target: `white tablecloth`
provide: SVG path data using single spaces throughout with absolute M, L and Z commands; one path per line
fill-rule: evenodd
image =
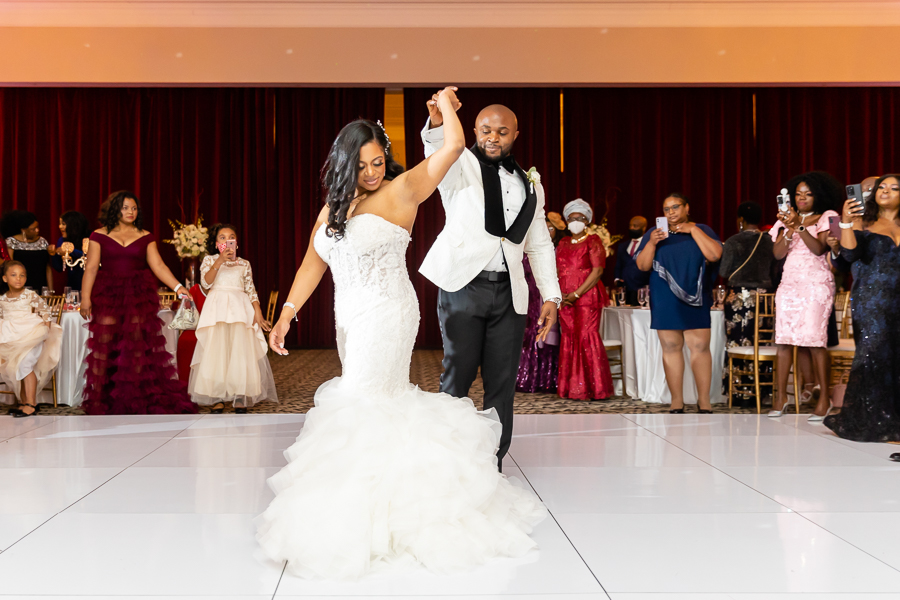
M 77 311 L 68 311 L 62 315 L 61 324 L 63 331 L 60 363 L 57 373 L 57 382 L 58 404 L 66 404 L 74 407 L 80 405 L 82 401 L 82 392 L 86 367 L 86 358 L 88 353 L 87 342 L 89 335 L 88 329 L 84 327 L 85 321 Z M 178 332 L 167 327 L 174 317 L 174 312 L 170 310 L 163 310 L 158 313 L 163 322 L 162 332 L 166 338 L 166 348 L 174 357 L 177 345 Z M 47 390 L 40 393 L 39 402 L 52 403 L 52 392 Z
M 622 341 L 625 364 L 625 395 L 648 402 L 661 403 L 671 403 L 671 395 L 667 387 L 662 358 L 662 350 L 656 332 L 650 329 L 651 311 L 628 307 L 606 307 L 603 312 L 601 323 L 601 335 L 604 340 L 615 339 Z M 728 399 L 722 393 L 722 375 L 724 367 L 726 340 L 724 326 L 724 311 L 712 310 L 711 315 L 711 337 L 712 373 L 710 396 L 712 403 L 724 402 Z M 689 350 L 685 347 L 684 399 L 686 404 L 697 404 L 697 391 L 690 365 Z

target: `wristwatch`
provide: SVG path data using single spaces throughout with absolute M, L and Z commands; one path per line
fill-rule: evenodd
M 842 220 L 839 224 L 840 229 L 852 229 L 853 225 L 853 223 L 844 223 Z
M 550 298 L 545 301 L 553 302 L 555 303 L 558 310 L 560 309 L 561 303 L 561 298 L 557 297 L 553 297 L 555 298 Z

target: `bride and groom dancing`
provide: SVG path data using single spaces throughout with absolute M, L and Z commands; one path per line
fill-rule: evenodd
M 499 473 L 512 436 L 514 390 L 528 301 L 522 261 L 527 252 L 544 302 L 539 337 L 545 336 L 555 321 L 559 298 L 554 249 L 544 222 L 543 188 L 517 165 L 510 152 L 518 134 L 515 115 L 503 105 L 482 109 L 476 122 L 477 145 L 467 150 L 454 87 L 447 87 L 428 101 L 429 121 L 422 135 L 427 159 L 407 172 L 393 160 L 389 139 L 380 125 L 362 119 L 344 126 L 331 148 L 323 174 L 328 199 L 313 229 L 308 248 L 281 315 L 270 336 L 270 346 L 281 355 L 291 321 L 330 267 L 335 285 L 335 320 L 342 375 L 320 386 L 297 441 L 284 452 L 289 464 L 268 481 L 277 496 L 257 522 L 259 543 L 265 554 L 301 577 L 352 579 L 397 563 L 421 564 L 439 574 L 468 568 L 498 556 L 521 556 L 536 546 L 528 534 L 547 513 L 539 499 L 518 481 Z M 438 188 L 447 218 L 420 271 L 440 288 L 438 307 L 445 353 L 440 394 L 426 393 L 409 382 L 410 361 L 419 322 L 419 305 L 404 260 L 418 207 Z M 480 365 L 485 389 L 483 413 L 466 397 Z

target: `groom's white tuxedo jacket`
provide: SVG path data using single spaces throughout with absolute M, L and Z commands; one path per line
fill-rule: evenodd
M 537 286 L 543 299 L 561 298 L 557 275 L 555 250 L 546 225 L 544 207 L 545 203 L 544 190 L 540 184 L 535 184 L 537 203 L 531 223 L 522 242 L 517 244 L 503 237 L 496 237 L 485 230 L 485 197 L 480 163 L 468 149 L 457 160 L 438 187 L 446 215 L 446 224 L 426 256 L 419 271 L 440 288 L 449 292 L 459 291 L 475 278 L 492 260 L 501 247 L 510 278 L 514 310 L 520 314 L 526 314 L 528 306 L 528 290 L 523 264 L 524 254 L 528 255 Z M 428 129 L 428 123 L 421 133 L 427 158 L 443 145 L 443 128 Z

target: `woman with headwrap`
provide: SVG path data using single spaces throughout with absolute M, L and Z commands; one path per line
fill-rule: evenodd
M 681 194 L 673 193 L 666 197 L 663 203 L 663 212 L 667 220 L 667 232 L 653 227 L 645 233 L 633 266 L 626 275 L 635 289 L 649 282 L 651 317 L 651 329 L 656 329 L 663 353 L 663 363 L 667 385 L 672 397 L 670 413 L 684 413 L 683 380 L 685 367 L 683 349 L 686 343 L 690 351 L 690 362 L 697 388 L 699 413 L 711 413 L 710 399 L 712 363 L 710 348 L 712 295 L 711 287 L 717 276 L 718 263 L 722 255 L 722 244 L 714 232 L 707 226 L 691 222 L 689 200 Z
M 50 265 L 51 256 L 48 251 L 49 245 L 46 239 L 40 236 L 39 227 L 36 216 L 29 211 L 14 210 L 4 216 L 2 222 L 2 230 L 11 259 L 21 262 L 25 266 L 27 273 L 26 287 L 40 294 L 44 286 L 52 287 L 52 273 Z
M 557 267 L 560 286 L 563 296 L 559 316 L 561 334 L 558 391 L 559 397 L 580 400 L 604 400 L 613 395 L 613 385 L 607 355 L 599 331 L 602 310 L 607 296 L 598 285 L 605 266 L 606 252 L 600 237 L 596 235 L 589 235 L 587 227 L 592 221 L 593 211 L 584 200 L 578 199 L 567 204 L 562 212 L 572 236 L 562 238 L 557 249 Z

